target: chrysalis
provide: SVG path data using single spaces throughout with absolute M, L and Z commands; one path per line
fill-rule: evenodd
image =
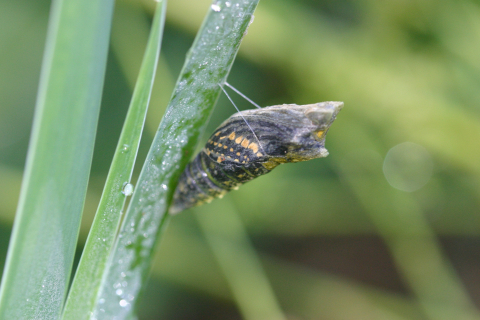
M 217 197 L 221 197 L 230 190 L 236 189 L 244 183 L 269 172 L 279 165 L 283 163 L 304 161 L 327 156 L 328 152 L 325 148 L 325 136 L 330 126 L 343 106 L 343 102 L 323 102 L 314 104 L 304 105 L 286 104 L 239 112 L 233 115 L 221 124 L 212 135 L 203 149 L 187 166 L 180 178 L 170 210 L 172 215 L 194 206 L 208 202 Z

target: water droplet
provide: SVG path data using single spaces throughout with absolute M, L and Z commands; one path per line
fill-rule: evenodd
M 231 2 L 228 1 L 224 4 L 228 7 L 232 6 L 231 5 Z
M 121 274 L 120 274 L 122 278 L 126 277 L 126 276 L 125 272 L 121 272 Z
M 123 294 L 123 290 L 122 289 L 118 289 L 114 292 L 119 296 Z
M 119 305 L 122 307 L 125 307 L 129 305 L 129 303 L 125 300 L 123 299 L 119 301 Z
M 99 299 L 99 304 L 104 304 L 105 303 L 105 299 L 104 298 L 100 298 L 102 299 Z
M 133 194 L 134 186 L 132 184 L 125 182 L 127 183 L 124 183 L 123 187 L 122 192 L 125 196 L 130 196 Z
M 252 15 L 250 20 L 249 23 L 249 27 L 254 21 L 255 17 L 256 16 Z
M 168 189 L 167 185 L 163 184 L 161 185 L 162 189 L 167 190 Z
M 221 7 L 220 6 L 216 4 L 212 4 L 211 7 L 212 10 L 216 12 L 217 12 L 221 11 Z
M 121 152 L 124 153 L 128 153 L 130 149 L 130 146 L 126 144 L 123 144 L 122 149 L 121 147 Z
M 433 162 L 429 153 L 423 146 L 410 142 L 405 142 L 395 146 L 389 150 L 384 160 L 383 171 L 386 179 L 391 186 L 402 191 L 411 192 L 415 191 L 423 187 L 431 178 L 433 171 Z

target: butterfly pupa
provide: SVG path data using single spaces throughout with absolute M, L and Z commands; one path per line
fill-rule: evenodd
M 242 111 L 234 114 L 222 123 L 214 132 L 204 147 L 194 159 L 187 166 L 180 178 L 170 209 L 170 214 L 175 214 L 187 209 L 210 201 L 217 197 L 221 197 L 226 193 L 253 179 L 269 172 L 279 165 L 285 163 L 305 161 L 317 158 L 325 157 L 329 154 L 325 147 L 325 139 L 327 131 L 343 106 L 343 102 L 328 101 L 319 103 L 304 105 L 287 104 Z

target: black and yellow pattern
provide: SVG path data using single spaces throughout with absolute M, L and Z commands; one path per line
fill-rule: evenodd
M 326 132 L 343 106 L 343 102 L 323 102 L 309 105 L 281 105 L 245 111 L 233 115 L 217 128 L 202 151 L 187 166 L 178 183 L 170 213 L 174 214 L 194 206 L 209 202 L 216 197 L 221 197 L 227 192 L 238 187 L 242 184 L 268 172 L 280 164 L 284 163 L 304 161 L 327 156 L 328 153 L 324 146 Z

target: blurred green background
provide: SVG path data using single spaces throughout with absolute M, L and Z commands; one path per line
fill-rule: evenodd
M 228 81 L 261 106 L 289 103 L 305 104 L 330 100 L 345 101 L 345 106 L 327 135 L 328 158 L 284 166 L 211 204 L 174 216 L 158 249 L 158 258 L 138 311 L 141 319 L 480 319 L 480 139 L 480 2 L 471 0 L 389 0 L 261 0 Z M 45 38 L 50 0 L 0 0 L 0 265 L 2 269 L 17 201 L 30 131 Z M 79 251 L 86 237 L 116 145 L 145 46 L 153 5 L 151 1 L 117 0 L 99 128 L 79 247 Z M 207 0 L 170 0 L 160 65 L 138 163 L 142 162 L 162 115 L 187 52 L 211 2 Z M 225 97 L 220 98 L 204 138 L 235 110 Z M 242 110 L 253 107 L 232 92 L 235 101 Z

